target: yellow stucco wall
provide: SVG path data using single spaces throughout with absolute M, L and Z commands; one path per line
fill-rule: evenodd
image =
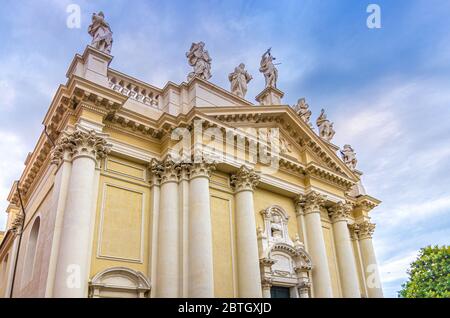
M 145 173 L 145 167 L 122 159 L 111 157 L 105 164 L 99 182 L 99 190 L 93 241 L 91 271 L 91 278 L 99 272 L 108 268 L 121 266 L 140 271 L 146 275 L 150 273 L 149 255 L 151 240 L 150 224 L 151 220 L 151 202 L 150 191 Z

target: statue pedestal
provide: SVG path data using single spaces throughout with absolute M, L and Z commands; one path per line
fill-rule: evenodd
M 108 73 L 108 67 L 112 60 L 113 56 L 100 51 L 91 46 L 87 46 L 82 56 L 77 54 L 71 64 L 66 75 L 68 78 L 72 75 L 76 75 L 106 87 L 109 85 L 107 71 Z
M 284 93 L 278 89 L 274 87 L 267 87 L 257 96 L 256 97 L 256 101 L 261 105 L 282 105 L 281 101 L 282 97 L 283 99 Z

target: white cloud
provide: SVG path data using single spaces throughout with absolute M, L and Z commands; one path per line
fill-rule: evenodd
M 0 104 L 0 109 L 3 110 L 10 110 L 13 106 L 15 102 L 16 98 L 16 90 L 14 86 L 10 83 L 10 81 L 3 79 L 4 80 L 0 80 L 0 97 L 1 95 Z
M 414 261 L 417 256 L 417 251 L 412 251 L 407 253 L 402 255 L 402 256 L 387 260 L 379 266 L 380 275 L 383 284 L 387 283 L 401 279 L 407 279 L 407 270 L 410 264 Z
M 14 180 L 18 179 L 24 167 L 23 161 L 24 162 L 27 152 L 27 148 L 24 143 L 24 142 L 19 136 L 9 132 L 0 131 L 0 152 L 2 155 L 0 162 L 0 229 L 3 229 L 6 223 L 7 214 L 4 213 L 8 204 L 7 200 L 6 200 Z

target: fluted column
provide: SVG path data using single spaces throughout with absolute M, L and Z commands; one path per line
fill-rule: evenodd
M 194 163 L 190 166 L 189 203 L 189 240 L 188 244 L 189 256 L 189 273 L 188 294 L 190 298 L 194 297 L 201 298 L 214 297 L 213 249 L 212 242 L 212 231 L 210 201 L 209 180 L 211 171 L 215 165 L 204 162 L 199 163 Z
M 95 188 L 99 185 L 94 184 L 97 160 L 106 156 L 109 152 L 110 148 L 105 139 L 106 135 L 97 133 L 93 130 L 88 132 L 77 130 L 71 133 L 67 133 L 60 141 L 58 146 L 61 151 L 69 150 L 72 161 L 72 171 L 69 182 L 66 204 L 63 219 L 54 287 L 54 297 L 65 298 L 79 298 L 87 296 L 89 272 L 90 249 L 91 239 L 90 233 L 94 218 L 93 208 Z
M 332 293 L 331 279 L 329 269 L 325 243 L 322 226 L 320 208 L 324 203 L 325 197 L 315 192 L 311 192 L 304 196 L 301 195 L 297 201 L 299 206 L 300 202 L 301 202 L 303 210 L 306 230 L 306 239 L 308 243 L 308 251 L 311 257 L 313 263 L 312 274 L 312 279 L 314 291 L 314 297 L 323 298 L 329 298 L 333 296 Z
M 352 245 L 347 221 L 350 215 L 352 207 L 350 205 L 339 202 L 329 209 L 329 214 L 333 225 L 334 240 L 336 249 L 339 272 L 343 295 L 344 298 L 361 298 L 358 280 L 358 276 L 356 267 L 354 254 L 352 249 Z
M 180 297 L 180 246 L 179 231 L 180 227 L 179 216 L 178 179 L 178 165 L 168 156 L 162 162 L 152 161 L 153 171 L 159 176 L 160 182 L 160 203 L 158 235 L 157 272 L 156 278 L 157 282 L 156 297 L 167 298 Z
M 253 192 L 259 181 L 259 175 L 249 168 L 242 166 L 232 178 L 232 183 L 235 189 L 235 200 L 237 248 L 238 278 L 239 296 L 243 298 L 261 298 L 262 296 L 259 262 L 254 205 L 253 196 Z
M 377 263 L 372 241 L 372 236 L 375 229 L 375 224 L 366 221 L 358 224 L 359 231 L 358 233 L 362 259 L 363 263 L 364 275 L 369 298 L 382 298 L 383 296 L 381 281 L 379 275 Z

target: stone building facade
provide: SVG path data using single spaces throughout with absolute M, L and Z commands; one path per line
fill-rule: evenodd
M 310 113 L 304 99 L 295 108 L 282 104 L 283 93 L 273 85 L 268 85 L 257 98 L 256 105 L 243 98 L 247 89 L 235 93 L 217 86 L 201 76 L 207 66 L 195 64 L 189 80 L 180 84 L 169 82 L 161 89 L 108 67 L 113 57 L 108 52 L 89 45 L 82 55 L 76 55 L 67 72 L 67 82 L 59 87 L 43 121 L 46 128 L 26 160 L 23 174 L 10 191 L 7 227 L 0 246 L 0 292 L 3 297 L 287 297 L 298 298 L 321 297 L 382 297 L 372 239 L 374 228 L 368 213 L 381 202 L 365 193 L 360 180 L 362 173 L 355 169 L 355 159 L 350 152 L 339 158 L 339 147 L 331 143 L 333 129 L 322 113 L 317 134 L 309 122 Z M 241 70 L 247 84 L 251 78 L 241 66 Z M 269 131 L 276 131 L 270 138 L 260 138 Z M 263 63 L 271 63 L 269 50 Z M 230 74 L 230 81 L 239 79 L 238 75 Z M 235 81 L 231 87 L 242 87 Z M 266 154 L 271 160 L 261 160 Z

